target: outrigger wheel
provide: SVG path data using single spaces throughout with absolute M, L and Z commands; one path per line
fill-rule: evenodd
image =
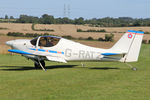
M 126 65 L 130 67 L 133 71 L 136 71 L 137 69 L 138 68 L 134 67 L 131 65 L 127 63 L 125 63 Z
M 132 70 L 135 71 L 138 69 L 135 67 L 133 67 Z

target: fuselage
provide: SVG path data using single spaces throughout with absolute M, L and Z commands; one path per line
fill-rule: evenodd
M 58 38 L 58 43 L 54 43 L 56 44 L 52 46 L 40 46 L 40 42 L 39 42 L 41 37 L 35 39 L 35 44 L 33 40 L 23 39 L 21 39 L 9 41 L 5 44 L 12 46 L 11 47 L 17 50 L 20 50 L 26 52 L 25 57 L 32 58 L 30 59 L 34 58 L 35 59 L 37 55 L 41 56 L 46 56 L 59 57 L 63 58 L 67 61 L 84 60 L 102 60 L 101 57 L 102 59 L 104 55 L 101 55 L 110 51 L 108 50 L 110 49 L 103 49 L 87 46 L 73 41 L 62 38 Z M 46 60 L 48 59 L 46 57 L 42 57 Z
M 67 61 L 76 61 L 80 60 L 88 61 L 86 60 L 95 61 L 111 61 L 130 62 L 134 62 L 138 61 L 139 54 L 141 46 L 142 40 L 144 33 L 145 32 L 130 30 L 128 30 L 116 43 L 112 48 L 108 49 L 104 49 L 87 46 L 70 40 L 59 37 L 53 36 L 42 36 L 35 38 L 31 40 L 25 39 L 21 39 L 9 41 L 6 42 L 7 45 L 12 47 L 14 49 L 7 50 L 10 52 L 17 53 L 22 55 L 27 58 L 32 60 L 34 63 L 35 68 L 39 67 L 40 66 L 44 71 L 45 64 L 44 60 L 59 62 L 67 63 Z

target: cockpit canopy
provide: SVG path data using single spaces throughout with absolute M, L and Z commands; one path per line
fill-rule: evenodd
M 30 41 L 32 45 L 36 46 L 36 45 L 43 47 L 50 47 L 54 46 L 58 43 L 61 38 L 60 37 L 50 36 L 43 36 L 35 38 Z M 37 44 L 37 43 L 38 43 L 39 44 Z

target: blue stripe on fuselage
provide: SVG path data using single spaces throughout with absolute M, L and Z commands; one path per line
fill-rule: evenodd
M 49 50 L 50 53 L 57 53 L 57 51 L 55 51 Z
M 34 54 L 23 51 L 14 49 L 11 49 L 7 51 L 9 51 L 9 52 L 22 54 L 32 55 Z
M 38 49 L 38 51 L 46 52 L 46 50 L 42 49 Z
M 49 50 L 39 49 L 30 48 L 28 49 L 36 51 L 47 52 L 48 51 L 50 53 L 56 53 L 57 55 L 58 51 Z M 61 52 L 61 54 L 64 54 L 64 52 Z

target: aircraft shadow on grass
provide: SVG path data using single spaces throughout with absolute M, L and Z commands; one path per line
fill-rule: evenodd
M 1 67 L 7 67 L 4 69 L 0 69 L 0 70 L 7 71 L 19 71 L 32 70 L 41 70 L 41 68 L 36 69 L 32 66 L 0 66 Z M 51 69 L 64 68 L 72 68 L 78 65 L 55 65 L 53 66 L 46 66 L 46 69 Z
M 115 69 L 119 69 L 121 68 L 113 67 L 92 67 L 94 68 L 90 68 L 88 69 L 99 70 L 106 70 Z
M 114 70 L 119 69 L 121 68 L 113 67 L 74 67 L 79 65 L 55 65 L 53 66 L 46 66 L 46 69 L 54 69 L 61 68 L 59 69 L 66 68 L 87 68 L 93 70 L 109 70 L 116 69 Z M 0 66 L 1 67 L 7 67 L 4 69 L 0 69 L 0 70 L 7 71 L 20 71 L 33 70 L 41 70 L 41 68 L 36 69 L 32 66 Z

